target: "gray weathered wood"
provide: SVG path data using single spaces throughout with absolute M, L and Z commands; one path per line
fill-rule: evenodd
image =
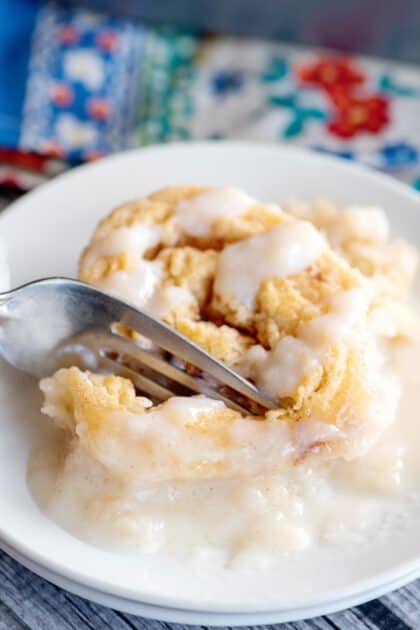
M 168 624 L 126 614 L 97 605 L 67 592 L 40 578 L 17 563 L 4 553 L 0 552 L 0 630 L 186 630 L 190 627 L 179 624 Z M 329 630 L 333 629 L 348 630 L 358 629 L 403 630 L 410 628 L 420 628 L 420 579 L 404 588 L 380 599 L 353 609 L 310 620 L 273 626 L 260 626 L 261 630 L 278 628 L 282 630 Z

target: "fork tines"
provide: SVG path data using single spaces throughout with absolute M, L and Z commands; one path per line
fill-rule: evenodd
M 82 344 L 95 354 L 99 368 L 129 378 L 140 392 L 144 393 L 157 403 L 173 396 L 186 396 L 202 394 L 222 401 L 229 407 L 246 414 L 261 415 L 268 409 L 275 407 L 275 403 L 258 390 L 255 386 L 171 328 L 141 312 L 137 311 L 139 315 L 148 319 L 149 331 L 153 334 L 146 337 L 139 333 L 132 338 L 125 322 L 114 324 L 109 332 L 95 330 L 83 335 Z

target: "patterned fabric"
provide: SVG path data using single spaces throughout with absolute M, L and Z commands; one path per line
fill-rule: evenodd
M 58 8 L 54 2 L 43 2 L 41 8 L 32 0 L 0 0 L 0 185 L 28 190 L 65 169 L 69 162 L 82 161 L 127 148 L 159 142 L 201 139 L 242 139 L 296 144 L 361 162 L 393 173 L 420 191 L 420 71 L 413 67 L 323 53 L 261 41 L 208 37 L 172 29 L 155 29 L 80 10 Z M 51 628 L 129 628 L 165 630 L 169 624 L 150 621 L 94 605 L 40 579 L 0 552 L 0 630 Z M 358 607 L 313 620 L 272 627 L 290 629 L 323 628 L 400 630 L 419 627 L 420 579 L 401 590 Z M 0 206 L 10 201 L 11 192 L 0 198 Z
M 137 88 L 137 78 L 144 40 L 142 28 L 113 19 L 80 11 L 59 9 L 52 4 L 46 4 L 39 12 L 32 39 L 32 50 L 25 96 L 19 145 L 22 149 L 64 156 L 72 160 L 90 159 L 128 146 L 132 134 Z
M 82 10 L 58 8 L 54 2 L 44 2 L 37 12 L 29 0 L 2 0 L 6 5 L 22 4 L 22 24 L 13 37 L 20 39 L 19 52 L 28 61 L 20 63 L 18 75 L 12 62 L 0 54 L 0 75 L 23 84 L 20 96 L 12 100 L 14 111 L 10 117 L 10 95 L 2 92 L 7 82 L 0 81 L 0 146 L 41 153 L 74 161 L 87 160 L 130 147 L 166 141 L 197 139 L 242 139 L 291 143 L 353 159 L 393 173 L 420 188 L 420 71 L 412 67 L 303 49 L 257 40 L 207 37 L 172 29 L 155 29 Z M 0 48 L 12 42 L 10 33 L 2 28 L 4 8 L 0 4 Z
M 145 51 L 139 85 L 136 123 L 131 140 L 131 145 L 139 145 L 176 140 L 180 141 L 191 139 L 190 121 L 194 111 L 194 104 L 192 92 L 195 73 L 195 61 L 199 48 L 199 38 L 191 34 L 164 29 L 159 31 L 149 30 L 145 46 Z
M 287 142 L 361 161 L 376 168 L 396 170 L 419 164 L 420 128 L 417 112 L 420 105 L 420 71 L 390 64 L 359 59 L 350 60 L 337 55 L 325 54 L 261 42 L 220 39 L 212 43 L 202 45 L 201 62 L 197 66 L 193 95 L 193 110 L 188 127 L 192 138 L 235 138 Z

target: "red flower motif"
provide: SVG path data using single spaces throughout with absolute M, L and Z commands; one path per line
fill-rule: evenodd
M 45 170 L 44 166 L 46 161 L 44 157 L 38 154 L 11 149 L 0 148 L 0 162 L 3 162 L 32 170 L 41 171 Z
M 74 98 L 74 94 L 72 89 L 67 85 L 63 83 L 57 83 L 52 86 L 51 91 L 51 99 L 54 103 L 56 105 L 60 107 L 65 107 L 69 105 L 73 102 Z
M 4 172 L 0 172 L 0 184 L 8 188 L 18 188 L 22 189 L 24 188 L 19 180 L 19 176 L 11 171 L 7 170 Z
M 389 103 L 387 99 L 379 95 L 375 95 L 371 97 L 354 97 L 348 94 L 341 93 L 338 98 L 334 97 L 334 101 L 336 108 L 336 114 L 328 124 L 330 132 L 342 138 L 351 138 L 359 132 L 377 133 L 383 129 L 389 122 Z
M 99 48 L 106 52 L 110 53 L 114 53 L 118 50 L 119 44 L 119 37 L 114 31 L 109 30 L 107 31 L 103 31 L 98 34 L 96 38 L 96 43 Z
M 101 152 L 97 150 L 88 150 L 86 151 L 85 151 L 83 156 L 86 161 L 94 161 L 104 156 L 105 155 Z
M 64 149 L 60 144 L 58 141 L 52 139 L 50 140 L 46 140 L 43 144 L 42 151 L 52 157 L 62 157 L 64 154 Z
M 298 69 L 298 76 L 303 83 L 320 86 L 329 92 L 339 86 L 347 86 L 348 87 L 362 84 L 365 80 L 364 74 L 357 69 L 353 64 L 350 59 L 342 57 L 326 57 L 314 62 L 303 66 Z
M 75 27 L 71 26 L 64 26 L 60 28 L 57 33 L 57 36 L 60 42 L 64 45 L 70 46 L 78 43 L 80 39 L 80 33 Z
M 90 116 L 98 120 L 105 120 L 110 117 L 111 111 L 111 106 L 106 100 L 102 99 L 91 99 L 88 104 L 87 109 Z

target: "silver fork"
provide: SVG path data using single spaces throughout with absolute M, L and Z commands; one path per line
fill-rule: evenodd
M 48 375 L 63 365 L 77 365 L 83 368 L 106 371 L 128 377 L 140 392 L 145 393 L 156 402 L 164 400 L 173 395 L 193 395 L 199 393 L 221 400 L 230 407 L 245 413 L 261 413 L 277 405 L 252 384 L 179 333 L 142 311 L 83 282 L 64 278 L 48 278 L 26 284 L 14 290 L 0 294 L 0 355 L 13 366 L 38 378 Z M 141 334 L 141 341 L 135 341 L 122 333 L 122 326 Z

